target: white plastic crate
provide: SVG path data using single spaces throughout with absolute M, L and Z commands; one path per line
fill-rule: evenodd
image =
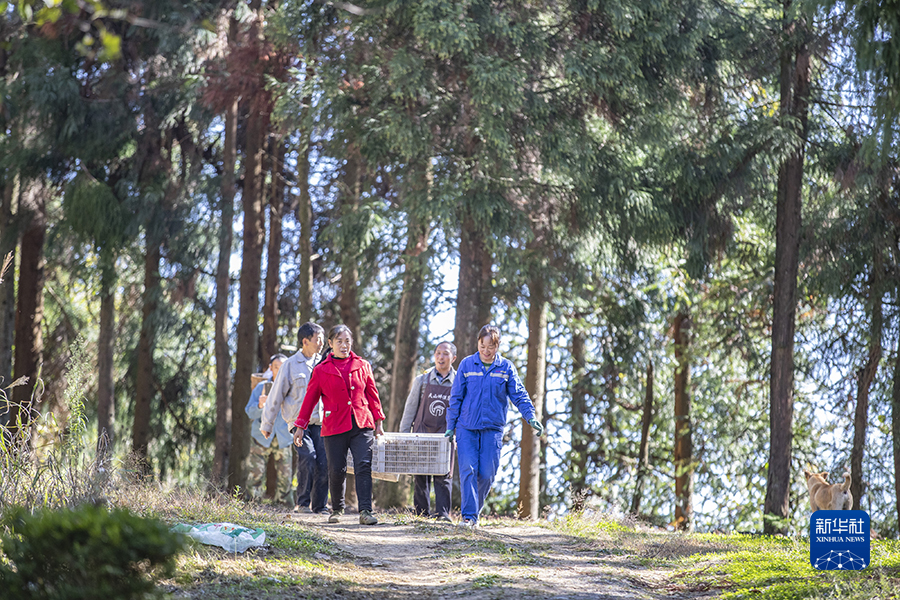
M 373 478 L 394 480 L 393 477 L 381 476 L 394 474 L 423 475 L 446 475 L 450 472 L 451 458 L 450 439 L 441 434 L 387 433 L 377 439 L 373 451 L 372 468 Z M 351 456 L 348 451 L 348 473 L 353 473 Z
M 441 434 L 389 433 L 385 433 L 376 443 L 372 467 L 373 472 L 419 475 L 447 475 L 450 470 L 450 439 Z

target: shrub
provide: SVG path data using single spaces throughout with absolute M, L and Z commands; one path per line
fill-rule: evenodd
M 170 575 L 174 567 L 174 556 L 184 546 L 184 537 L 170 532 L 165 524 L 157 520 L 142 518 L 122 509 L 109 511 L 102 507 L 85 505 L 77 508 L 54 511 L 45 509 L 32 514 L 22 507 L 13 508 L 2 518 L 6 532 L 0 539 L 8 564 L 0 564 L 0 586 L 7 600 L 52 599 L 56 600 L 95 599 L 111 600 L 141 598 L 154 594 L 155 585 L 150 577 L 157 568 Z

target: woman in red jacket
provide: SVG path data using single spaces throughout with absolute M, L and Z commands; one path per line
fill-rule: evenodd
M 328 341 L 332 351 L 313 369 L 300 411 L 295 423 L 294 443 L 298 445 L 302 442 L 313 409 L 321 398 L 323 406 L 322 435 L 326 451 L 332 511 L 328 521 L 337 524 L 344 511 L 344 504 L 347 454 L 349 450 L 352 455 L 361 525 L 377 525 L 377 519 L 372 513 L 372 488 L 371 467 L 374 438 L 383 434 L 382 422 L 385 418 L 370 364 L 352 352 L 352 333 L 346 325 L 337 325 L 329 332 Z

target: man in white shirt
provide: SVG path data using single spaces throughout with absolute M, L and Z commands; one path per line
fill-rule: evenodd
M 265 405 L 260 427 L 261 433 L 267 438 L 271 435 L 279 410 L 288 427 L 293 428 L 305 395 L 312 370 L 317 363 L 324 344 L 324 329 L 316 324 L 308 322 L 300 326 L 297 337 L 301 340 L 301 349 L 291 357 L 281 366 Z M 322 410 L 321 402 L 314 410 L 302 446 L 294 446 L 298 455 L 298 479 L 296 512 L 327 512 L 326 506 L 328 493 L 327 462 L 324 446 L 321 436 Z

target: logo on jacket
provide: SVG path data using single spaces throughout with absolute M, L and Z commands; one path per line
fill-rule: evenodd
M 445 409 L 445 403 L 441 400 L 437 400 L 432 402 L 429 406 L 429 411 L 432 416 L 436 417 L 440 417 L 444 415 Z

